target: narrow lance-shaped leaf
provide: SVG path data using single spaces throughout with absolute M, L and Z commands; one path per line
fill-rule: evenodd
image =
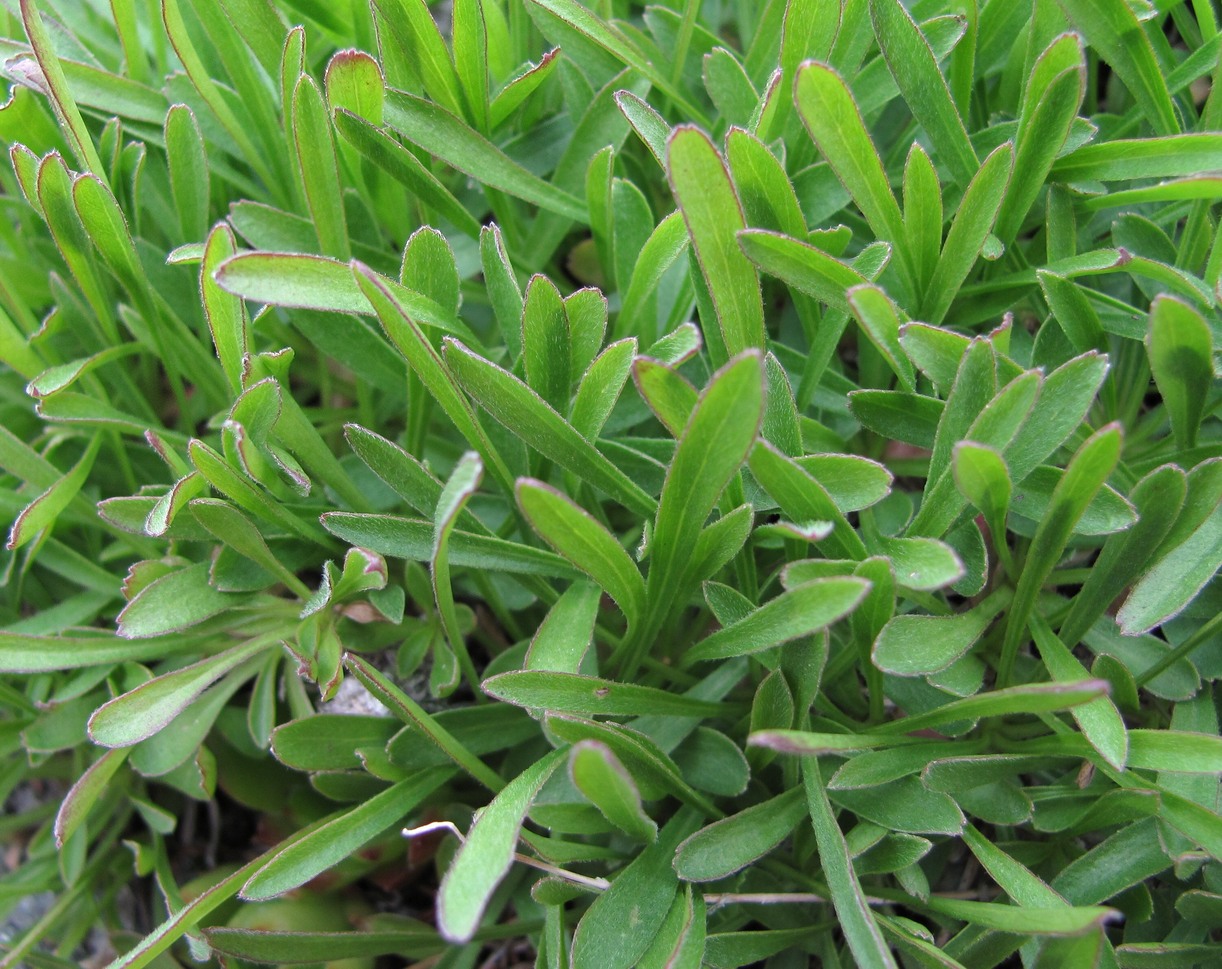
M 129 752 L 128 748 L 117 748 L 106 751 L 82 773 L 63 800 L 54 822 L 53 831 L 57 847 L 63 850 L 65 844 L 86 820 L 91 810 L 105 791 L 116 773 L 126 760 Z
M 654 843 L 642 851 L 616 878 L 609 889 L 600 895 L 582 917 L 574 933 L 572 969 L 635 969 L 660 929 L 678 889 L 678 880 L 671 865 L 676 847 L 697 825 L 696 812 L 686 808 L 674 816 L 663 829 Z
M 975 175 L 978 163 L 959 112 L 929 44 L 901 0 L 870 0 L 871 21 L 888 68 L 913 114 L 927 132 L 939 156 L 945 160 L 956 181 L 965 185 Z
M 90 717 L 89 732 L 94 742 L 106 747 L 124 747 L 133 745 L 167 726 L 187 705 L 221 677 L 272 647 L 277 637 L 258 637 L 191 665 L 155 678 L 103 705 Z
M 808 810 L 814 830 L 820 862 L 840 925 L 850 950 L 859 964 L 884 969 L 896 969 L 897 965 L 870 910 L 854 868 L 847 845 L 836 821 L 816 759 L 807 757 L 801 766 Z
M 444 362 L 466 391 L 499 422 L 523 440 L 526 444 L 637 512 L 650 514 L 654 506 L 652 499 L 604 456 L 528 386 L 511 373 L 481 357 L 458 341 L 448 338 L 444 342 Z
M 942 252 L 923 301 L 921 317 L 934 325 L 941 322 L 961 286 L 980 256 L 988 236 L 992 230 L 1012 171 L 1013 147 L 1007 142 L 996 149 L 987 157 L 966 188 L 956 216 L 946 237 Z
M 101 445 L 101 435 L 94 435 L 84 453 L 72 469 L 60 477 L 21 511 L 15 519 L 9 534 L 6 549 L 13 550 L 19 548 L 31 541 L 45 529 L 53 525 L 58 517 L 78 495 L 89 476 Z
M 200 289 L 204 312 L 221 365 L 232 391 L 238 393 L 242 388 L 243 359 L 249 346 L 249 320 L 242 299 L 223 290 L 215 279 L 216 270 L 227 259 L 236 254 L 236 240 L 228 225 L 220 224 L 208 235 L 200 268 Z
M 800 67 L 794 85 L 794 97 L 799 115 L 818 148 L 867 220 L 876 237 L 895 243 L 905 238 L 902 216 L 876 149 L 847 84 L 830 66 L 808 61 Z M 912 271 L 905 260 L 901 260 L 901 268 L 910 276 Z
M 767 230 L 747 229 L 738 234 L 739 244 L 748 258 L 766 273 L 779 279 L 800 292 L 813 297 L 833 309 L 848 313 L 849 309 L 845 293 L 851 287 L 867 285 L 870 281 L 855 268 L 833 257 L 815 246 L 798 239 Z
M 336 814 L 304 837 L 276 852 L 256 870 L 242 886 L 239 896 L 249 900 L 265 900 L 281 895 L 304 884 L 359 850 L 363 845 L 395 825 L 453 774 L 451 768 L 424 771 L 397 783 L 353 808 Z
M 727 712 L 727 704 L 694 699 L 656 688 L 581 675 L 537 670 L 523 670 L 502 673 L 485 680 L 482 686 L 484 692 L 498 699 L 527 708 L 582 715 L 716 717 Z
M 610 822 L 635 839 L 648 843 L 656 839 L 657 825 L 644 810 L 638 790 L 629 772 L 609 748 L 595 740 L 584 740 L 570 748 L 569 771 L 574 784 Z
M 1075 707 L 1071 712 L 1083 733 L 1098 753 L 1112 766 L 1118 770 L 1124 770 L 1129 746 L 1127 730 L 1118 710 L 1110 697 L 1101 697 L 1088 703 Z M 1055 681 L 1066 682 L 1079 681 L 1087 677 L 1088 672 L 1038 613 L 1031 613 L 1029 624 L 1044 665 Z
M 459 391 L 455 381 L 436 350 L 392 292 L 385 279 L 357 262 L 351 270 L 360 290 L 373 306 L 388 335 L 402 353 L 428 390 L 470 445 L 480 453 L 499 484 L 508 491 L 512 486 L 512 477 L 499 454 L 487 437 L 467 400 Z
M 862 601 L 871 586 L 865 580 L 853 577 L 826 577 L 788 590 L 755 610 L 742 620 L 724 627 L 693 646 L 685 656 L 685 662 L 689 663 L 757 652 L 785 642 L 815 633 L 847 615 Z
M 1212 512 L 1189 537 L 1165 556 L 1137 582 L 1117 615 L 1117 620 L 1123 633 L 1136 635 L 1149 630 L 1178 614 L 1191 602 L 1222 567 L 1222 506 L 1215 506 Z
M 674 868 L 682 880 L 698 882 L 715 881 L 727 877 L 744 868 L 781 843 L 807 814 L 805 799 L 801 791 L 795 788 L 767 801 L 750 807 L 730 817 L 717 821 L 695 833 L 679 845 L 674 858 Z
M 237 509 L 223 501 L 207 498 L 197 498 L 190 505 L 193 516 L 211 533 L 235 551 L 254 562 L 278 578 L 296 594 L 304 600 L 311 596 L 310 590 L 269 548 L 256 526 Z
M 637 348 L 637 340 L 630 337 L 608 345 L 591 364 L 582 377 L 575 395 L 570 413 L 570 424 L 588 440 L 595 441 L 610 415 L 628 378 Z
M 527 171 L 481 135 L 442 107 L 402 91 L 389 91 L 385 108 L 387 123 L 425 151 L 490 186 L 578 222 L 584 222 L 587 215 L 586 207 L 580 200 Z
M 1194 447 L 1214 376 L 1212 340 L 1210 330 L 1203 317 L 1191 306 L 1173 297 L 1163 295 L 1155 299 L 1151 307 L 1146 343 L 1151 369 L 1168 414 L 1177 446 L 1182 449 Z
M 470 658 L 457 616 L 450 578 L 449 563 L 449 537 L 461 512 L 481 483 L 483 467 L 477 453 L 467 452 L 460 460 L 439 496 L 435 512 L 431 562 L 431 574 L 434 597 L 446 636 L 463 672 L 473 689 L 478 685 L 478 675 Z
M 442 880 L 438 900 L 438 926 L 444 937 L 454 942 L 464 942 L 470 939 L 479 927 L 484 911 L 493 892 L 511 867 L 522 823 L 540 789 L 564 758 L 566 750 L 554 751 L 531 766 L 506 786 L 479 814 Z
M 515 490 L 519 506 L 537 532 L 557 551 L 588 575 L 612 597 L 624 612 L 630 625 L 639 621 L 645 601 L 645 584 L 636 566 L 618 541 L 594 518 L 561 493 L 542 482 L 532 479 L 519 479 Z
M 1174 523 L 1184 504 L 1187 487 L 1186 475 L 1177 465 L 1169 464 L 1157 468 L 1136 484 L 1128 496 L 1138 515 L 1138 521 L 1126 531 L 1109 537 L 1072 604 L 1069 612 L 1059 630 L 1060 639 L 1069 648 L 1076 646 L 1094 623 L 1126 588 L 1149 566 L 1150 550 L 1158 548 Z
M 1035 63 L 1025 88 L 1015 140 L 1015 161 L 1014 174 L 997 218 L 997 233 L 1002 242 L 1008 244 L 1013 241 L 1045 181 L 1058 153 L 1062 150 L 1085 93 L 1086 72 L 1085 55 L 1077 35 L 1067 34 L 1056 39 Z
M 935 269 L 942 246 L 943 201 L 940 183 L 933 163 L 919 143 L 914 142 L 905 165 L 903 189 L 903 220 L 905 232 L 904 244 L 912 265 L 918 293 L 924 292 Z
M 592 643 L 602 591 L 592 583 L 574 582 L 558 599 L 539 626 L 532 640 L 524 662 L 525 669 L 575 673 L 579 671 Z
M 176 104 L 167 112 L 164 133 L 172 193 L 178 213 L 182 235 L 188 240 L 196 241 L 204 239 L 208 232 L 210 174 L 203 137 L 194 114 L 186 104 Z
M 749 348 L 764 348 L 764 319 L 757 272 L 736 244 L 735 231 L 746 227 L 741 205 L 722 158 L 704 132 L 692 127 L 682 127 L 675 130 L 667 142 L 667 171 L 716 311 L 725 353 L 725 358 L 712 357 L 715 366 Z
M 1082 31 L 1087 41 L 1119 77 L 1137 101 L 1149 122 L 1160 136 L 1180 133 L 1180 124 L 1148 36 L 1132 8 L 1123 0 L 1058 0 L 1059 4 L 1075 27 Z
M 659 503 L 653 538 L 654 552 L 647 581 L 649 617 L 641 627 L 651 631 L 675 605 L 675 599 L 688 566 L 688 556 L 707 517 L 731 478 L 737 473 L 759 432 L 764 412 L 764 370 L 760 351 L 750 350 L 736 357 L 715 374 L 700 398 L 686 426 L 668 470 Z M 639 654 L 629 659 L 629 669 L 639 662 Z M 641 651 L 648 644 L 641 642 L 633 648 Z
M 901 319 L 898 309 L 881 288 L 871 285 L 853 287 L 846 294 L 849 305 L 862 330 L 883 356 L 898 379 L 902 389 L 909 392 L 915 391 L 915 376 L 912 365 L 899 342 L 899 331 Z
M 36 0 L 21 0 L 20 9 L 21 17 L 55 110 L 60 119 L 77 156 L 86 169 L 105 181 L 107 168 L 103 165 L 68 85 L 63 68 L 55 51 L 51 36 L 43 20 Z
M 998 684 L 1004 687 L 1009 683 L 1018 649 L 1025 635 L 1028 618 L 1034 608 L 1039 591 L 1059 559 L 1078 520 L 1114 468 L 1119 458 L 1122 439 L 1120 427 L 1114 424 L 1100 430 L 1084 443 L 1074 456 L 1054 492 L 1047 512 L 1038 527 L 1027 554 L 1015 591 L 1015 598 L 1007 618 L 1007 626 L 998 668 Z

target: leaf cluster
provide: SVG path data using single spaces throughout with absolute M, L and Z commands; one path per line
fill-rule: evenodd
M 1222 393 L 1222 100 L 1215 7 L 1186 0 L 675 0 L 455 0 L 443 26 L 424 0 L 20 0 L 0 9 L 0 47 L 10 88 L 0 125 L 0 486 L 10 525 L 0 567 L 0 826 L 20 865 L 0 876 L 0 915 L 45 892 L 53 899 L 35 924 L 0 943 L 0 966 L 71 967 L 97 927 L 114 969 L 185 964 L 472 967 L 499 950 L 550 969 L 661 967 L 1178 967 L 1212 965 L 1222 939 L 1222 748 L 1216 680 L 1222 676 Z

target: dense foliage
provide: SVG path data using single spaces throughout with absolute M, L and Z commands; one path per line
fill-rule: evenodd
M 1222 919 L 1221 743 L 1216 679 L 1222 676 L 1222 423 L 1219 418 L 1222 137 L 1218 19 L 1210 0 L 678 0 L 458 0 L 441 28 L 421 0 L 5 0 L 0 25 L 10 93 L 0 123 L 11 166 L 0 173 L 0 498 L 11 522 L 0 587 L 0 798 L 6 799 L 0 967 L 251 965 L 574 967 L 1176 967 L 1216 964 Z

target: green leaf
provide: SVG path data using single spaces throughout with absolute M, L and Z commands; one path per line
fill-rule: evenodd
M 676 847 L 696 826 L 695 813 L 687 809 L 675 815 L 659 834 L 657 840 L 645 849 L 616 877 L 611 886 L 598 897 L 582 917 L 574 933 L 572 949 L 572 969 L 634 969 L 662 926 L 678 887 L 678 880 L 671 865 Z
M 761 427 L 764 408 L 764 370 L 760 352 L 751 349 L 737 356 L 712 376 L 686 424 L 669 467 L 659 502 L 652 540 L 653 556 L 647 580 L 647 600 L 650 617 L 639 627 L 651 637 L 662 618 L 674 607 L 680 586 L 691 565 L 688 557 L 711 510 L 747 456 Z M 648 640 L 637 639 L 636 650 L 647 648 Z M 629 670 L 640 660 L 638 654 L 629 660 Z
M 401 268 L 401 282 L 410 290 L 434 300 L 450 318 L 457 319 L 461 304 L 460 281 L 453 251 L 445 236 L 436 229 L 425 226 L 411 234 L 404 249 Z
M 1004 244 L 1012 242 L 1044 184 L 1057 156 L 1068 138 L 1086 89 L 1085 53 L 1077 35 L 1065 34 L 1054 40 L 1033 65 L 1024 90 L 1015 140 L 1014 172 L 997 220 L 997 235 Z
M 657 825 L 644 811 L 639 792 L 629 772 L 609 748 L 595 740 L 586 740 L 574 745 L 570 750 L 569 770 L 573 783 L 599 810 L 610 822 L 636 840 L 651 844 L 657 837 Z
M 1133 139 L 1114 139 L 1086 144 L 1057 159 L 1050 174 L 1052 178 L 1063 182 L 1103 181 L 1190 176 L 1222 167 L 1222 135 L 1213 132 L 1166 135 L 1155 138 Z
M 688 886 L 675 897 L 665 920 L 647 951 L 643 954 L 638 965 L 640 969 L 700 969 L 704 965 L 707 925 L 707 910 L 704 896 Z
M 1088 504 L 1074 528 L 1074 534 L 1089 535 L 1110 534 L 1123 531 L 1131 527 L 1137 519 L 1130 502 L 1105 483 Z M 1043 464 L 1031 473 L 1016 490 L 1011 510 L 1024 517 L 1037 522 L 1046 517 L 1053 493 L 1064 474 L 1059 469 Z
M 68 85 L 64 70 L 35 0 L 21 0 L 20 15 L 41 74 L 41 80 L 67 137 L 84 169 L 104 179 L 106 169 L 103 165 Z
M 503 673 L 489 678 L 482 685 L 483 691 L 493 697 L 519 706 L 556 713 L 571 713 L 583 715 L 635 716 L 642 715 L 693 717 L 718 717 L 726 712 L 726 704 L 698 700 L 651 687 L 613 681 L 595 677 L 538 670 L 524 670 Z
M 442 485 L 422 464 L 396 444 L 373 432 L 356 424 L 347 424 L 344 429 L 345 437 L 353 451 L 372 472 L 415 510 L 422 514 L 432 514 L 441 492 Z M 478 527 L 478 520 L 471 516 L 465 516 L 462 521 L 470 527 Z
M 1129 750 L 1129 740 L 1125 725 L 1113 701 L 1108 697 L 1101 698 L 1073 708 L 1071 712 L 1083 733 L 1101 757 L 1118 770 L 1124 770 Z M 1032 613 L 1029 624 L 1044 665 L 1054 680 L 1060 682 L 1079 681 L 1087 677 L 1088 672 L 1038 613 Z
M 519 479 L 515 491 L 519 506 L 537 532 L 558 552 L 587 574 L 615 600 L 631 624 L 636 623 L 642 614 L 645 600 L 645 584 L 636 566 L 618 541 L 595 519 L 556 489 L 534 479 Z
M 429 562 L 432 556 L 433 522 L 385 515 L 332 512 L 321 517 L 326 530 L 342 540 L 388 556 L 419 562 Z M 456 530 L 450 534 L 449 557 L 451 565 L 484 570 L 530 575 L 540 575 L 572 579 L 580 574 L 559 556 L 541 549 L 485 535 Z
M 128 750 L 123 748 L 106 751 L 83 772 L 64 797 L 55 818 L 53 829 L 56 846 L 62 851 L 67 841 L 80 829 L 118 771 L 127 758 Z
M 908 254 L 919 292 L 926 291 L 942 248 L 943 199 L 937 172 L 928 155 L 918 142 L 914 142 L 909 152 L 905 166 L 903 188 L 903 202 L 904 246 Z
M 528 63 L 525 68 L 504 84 L 493 98 L 489 106 L 489 126 L 494 129 L 498 127 L 504 122 L 536 91 L 541 88 L 554 72 L 559 62 L 559 48 L 554 48 L 542 54 L 537 63 Z
M 389 90 L 386 96 L 385 115 L 387 124 L 421 149 L 485 184 L 577 222 L 585 223 L 587 215 L 586 206 L 577 198 L 532 174 L 444 107 L 403 91 Z
M 1168 553 L 1136 583 L 1117 615 L 1117 621 L 1123 633 L 1131 635 L 1147 632 L 1181 612 L 1222 567 L 1222 506 L 1215 506 L 1212 512 L 1190 536 Z
M 852 612 L 869 591 L 870 585 L 864 580 L 852 577 L 827 577 L 787 590 L 738 621 L 719 630 L 692 647 L 683 658 L 686 664 L 753 653 L 818 632 Z
M 359 263 L 355 263 L 351 271 L 360 290 L 373 306 L 387 334 L 406 359 L 414 372 L 470 445 L 480 454 L 498 483 L 507 490 L 511 487 L 511 476 L 501 457 L 486 435 L 469 403 L 459 390 L 456 381 L 438 352 L 413 319 L 411 308 L 403 303 L 388 280 Z
M 799 115 L 821 153 L 860 209 L 877 238 L 893 242 L 904 238 L 903 220 L 878 154 L 852 95 L 842 77 L 826 64 L 809 62 L 799 67 L 794 86 L 794 98 Z
M 795 788 L 703 828 L 683 841 L 676 850 L 673 865 L 680 878 L 692 882 L 716 881 L 734 874 L 761 858 L 781 843 L 807 814 L 807 807 L 801 791 Z
M 868 284 L 868 280 L 859 271 L 806 242 L 766 230 L 748 229 L 738 233 L 738 241 L 746 256 L 766 273 L 780 279 L 800 292 L 813 297 L 833 309 L 848 312 L 850 308 L 845 295 L 850 288 Z
M 892 734 L 929 728 L 959 721 L 1001 716 L 1017 713 L 1035 714 L 1070 709 L 1108 693 L 1108 683 L 1098 680 L 1083 680 L 1071 683 L 1047 683 L 1007 688 L 953 701 L 931 711 L 888 722 L 877 729 Z
M 949 231 L 921 307 L 920 317 L 934 324 L 941 322 L 962 285 L 984 249 L 989 234 L 993 229 L 1013 168 L 1014 156 L 1012 146 L 1007 142 L 993 151 L 984 161 L 967 185 L 957 213 Z
M 1149 565 L 1151 549 L 1158 547 L 1170 530 L 1184 504 L 1187 487 L 1186 475 L 1176 465 L 1163 465 L 1151 472 L 1134 486 L 1129 498 L 1138 516 L 1136 523 L 1126 531 L 1110 536 L 1073 601 L 1069 612 L 1059 630 L 1060 637 L 1066 646 L 1076 645 L 1094 623 L 1116 599 Z
M 249 346 L 249 322 L 242 299 L 223 291 L 214 276 L 222 264 L 236 253 L 236 242 L 231 230 L 226 225 L 217 225 L 207 237 L 200 269 L 200 288 L 204 311 L 211 333 L 216 352 L 231 388 L 235 393 L 241 390 L 243 359 Z
M 787 517 L 794 522 L 831 521 L 834 527 L 832 534 L 825 540 L 829 549 L 840 555 L 859 560 L 869 556 L 864 543 L 839 510 L 832 498 L 817 480 L 795 461 L 786 457 L 766 442 L 760 442 L 751 452 L 750 467 L 753 475 L 778 504 Z
M 118 617 L 118 634 L 126 639 L 143 639 L 189 628 L 245 601 L 244 597 L 218 591 L 208 583 L 208 563 L 202 562 L 178 569 L 158 578 L 144 588 L 131 600 Z
M 342 138 L 381 170 L 405 187 L 425 205 L 448 220 L 467 236 L 477 239 L 481 237 L 481 225 L 429 169 L 410 151 L 383 129 L 376 127 L 343 108 L 334 114 L 335 128 Z
M 439 496 L 433 518 L 434 527 L 430 561 L 430 569 L 434 598 L 446 637 L 464 675 L 473 689 L 478 685 L 479 678 L 468 653 L 465 641 L 456 612 L 449 568 L 449 541 L 459 516 L 482 482 L 483 466 L 477 453 L 467 452 L 459 460 Z
M 377 61 L 367 53 L 355 50 L 342 50 L 333 55 L 328 62 L 324 77 L 326 100 L 332 112 L 345 109 L 374 125 L 381 126 L 383 118 L 385 84 L 381 69 Z
M 424 88 L 432 99 L 451 113 L 460 114 L 463 108 L 463 98 L 453 60 L 437 23 L 425 5 L 411 0 L 377 0 L 376 8 L 381 15 L 380 22 L 386 25 L 422 80 Z
M 925 130 L 939 155 L 945 162 L 958 184 L 966 185 L 975 175 L 979 162 L 969 140 L 960 115 L 930 45 L 900 0 L 870 0 L 870 14 L 874 32 L 888 67 L 912 113 Z
M 1159 135 L 1179 134 L 1180 124 L 1149 39 L 1131 7 L 1123 0 L 1058 0 L 1059 4 L 1075 27 L 1083 33 L 1087 41 L 1111 67 L 1137 101 L 1148 121 Z
M 487 130 L 489 126 L 489 94 L 488 31 L 486 26 L 483 0 L 457 0 L 452 11 L 451 30 L 455 72 L 459 81 L 473 126 L 478 130 Z
M 1167 411 L 1177 447 L 1184 449 L 1194 447 L 1214 377 L 1212 340 L 1210 330 L 1203 317 L 1188 304 L 1167 295 L 1160 295 L 1151 305 L 1146 344 L 1151 370 Z
M 1006 515 L 1011 502 L 1012 484 L 1003 458 L 997 450 L 971 441 L 961 441 L 955 445 L 952 454 L 952 467 L 956 485 L 961 493 L 984 517 L 997 548 L 1005 544 L 1006 528 Z
M 478 929 L 491 895 L 511 867 L 522 823 L 540 789 L 562 761 L 566 751 L 558 749 L 535 763 L 507 785 L 480 813 L 443 877 L 438 898 L 438 927 L 444 937 L 452 942 L 466 942 Z
M 1014 482 L 1021 482 L 1050 455 L 1068 439 L 1084 420 L 1108 371 L 1108 357 L 1091 351 L 1072 359 L 1048 375 L 1026 421 L 1002 451 Z
M 292 769 L 311 772 L 356 769 L 362 765 L 357 751 L 363 748 L 384 748 L 399 729 L 399 722 L 384 716 L 319 713 L 279 725 L 271 734 L 271 750 L 278 761 Z
M 529 387 L 511 373 L 481 357 L 458 341 L 448 338 L 444 342 L 443 351 L 445 364 L 465 390 L 492 416 L 531 447 L 638 513 L 651 514 L 654 507 L 652 499 L 604 456 Z
M 530 281 L 526 291 L 522 319 L 522 354 L 527 384 L 554 410 L 562 413 L 567 411 L 571 386 L 572 337 L 562 297 L 553 283 L 546 276 L 536 275 Z
M 530 0 L 530 2 L 557 17 L 583 37 L 608 53 L 617 61 L 634 69 L 698 121 L 703 121 L 703 113 L 688 101 L 667 78 L 647 60 L 630 40 L 612 26 L 599 18 L 597 14 L 575 0 Z
M 210 194 L 210 177 L 204 139 L 194 114 L 186 104 L 175 104 L 167 113 L 163 132 L 165 141 L 172 193 L 178 213 L 182 236 L 189 240 L 203 240 L 208 234 Z
M 757 272 L 738 247 L 734 232 L 746 226 L 740 202 L 723 160 L 707 135 L 695 127 L 678 127 L 667 140 L 666 169 L 717 314 L 725 357 L 712 356 L 715 366 L 749 348 L 764 348 L 764 319 Z
M 370 798 L 351 810 L 338 812 L 304 837 L 281 849 L 269 852 L 270 856 L 245 882 L 238 894 L 248 900 L 266 900 L 283 894 L 306 883 L 342 861 L 375 837 L 398 823 L 451 776 L 453 771 L 447 768 L 425 771 L 397 783 Z
M 237 509 L 225 502 L 207 498 L 197 498 L 191 502 L 190 507 L 193 515 L 205 529 L 235 551 L 254 562 L 265 570 L 278 578 L 302 599 L 308 599 L 311 594 L 310 589 L 272 553 L 257 528 Z
M 662 168 L 666 171 L 668 149 L 667 143 L 671 133 L 671 127 L 657 111 L 639 96 L 627 91 L 620 91 L 615 93 L 615 101 L 629 123 Z
M 909 393 L 915 390 L 915 376 L 911 363 L 901 347 L 898 337 L 901 320 L 898 309 L 881 288 L 873 285 L 851 287 L 846 294 L 849 307 L 866 335 L 883 356 L 899 380 L 901 388 Z
M 169 673 L 163 674 L 104 704 L 94 713 L 89 722 L 89 735 L 96 744 L 109 747 L 128 747 L 151 736 L 167 726 L 201 693 L 224 675 L 246 664 L 251 675 L 255 672 L 249 661 L 273 646 L 274 639 L 266 637 L 256 637 L 225 651 Z
M 51 527 L 77 496 L 88 478 L 101 445 L 101 438 L 94 436 L 85 452 L 71 470 L 63 475 L 21 510 L 14 521 L 5 547 L 11 551 L 20 548 Z
M 316 231 L 322 253 L 344 261 L 351 259 L 351 253 L 330 117 L 321 92 L 316 83 L 309 75 L 302 74 L 294 90 L 292 104 L 292 126 L 307 206 Z
M 439 722 L 366 660 L 351 653 L 345 653 L 344 664 L 375 698 L 396 717 L 418 731 L 456 764 L 491 791 L 498 792 L 506 787 L 505 782 L 479 759 Z
M 1010 595 L 999 592 L 968 611 L 951 616 L 899 615 L 889 620 L 874 642 L 872 657 L 875 664 L 884 671 L 899 676 L 929 675 L 945 669 L 965 655 L 980 638 L 996 616 L 1005 606 Z
M 924 395 L 899 391 L 859 390 L 850 392 L 848 399 L 850 411 L 864 426 L 888 439 L 901 441 L 922 448 L 932 448 L 945 407 L 943 401 Z
M 685 251 L 690 243 L 682 213 L 676 210 L 659 222 L 637 256 L 630 282 L 617 319 L 616 332 L 635 332 L 643 341 L 650 342 L 656 333 L 656 323 L 648 316 L 647 308 L 651 307 L 650 298 L 656 290 L 663 276 Z
M 836 821 L 816 760 L 811 757 L 803 762 L 802 775 L 808 810 L 814 830 L 821 865 L 840 927 L 851 952 L 859 965 L 894 969 L 897 965 L 870 910 L 863 890 L 855 872 L 846 842 Z
M 1009 683 L 1018 649 L 1025 636 L 1028 619 L 1034 610 L 1038 593 L 1062 554 L 1075 525 L 1118 462 L 1121 445 L 1121 432 L 1118 425 L 1111 424 L 1098 431 L 1078 449 L 1053 493 L 1047 512 L 1040 522 L 1022 567 L 1009 615 L 998 668 L 998 684 L 1004 686 Z
M 584 437 L 592 442 L 596 440 L 617 402 L 629 375 L 637 349 L 637 340 L 630 337 L 608 345 L 591 364 L 582 377 L 573 400 L 570 416 L 570 424 Z

